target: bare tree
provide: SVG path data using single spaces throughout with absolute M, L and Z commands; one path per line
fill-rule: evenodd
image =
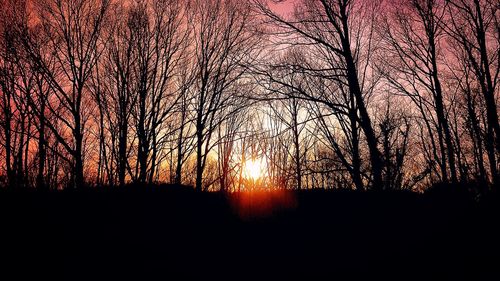
M 53 50 L 49 57 L 42 55 L 35 42 L 27 35 L 24 42 L 25 47 L 29 54 L 30 58 L 48 81 L 55 96 L 54 100 L 47 104 L 47 108 L 59 121 L 65 125 L 65 129 L 61 130 L 54 124 L 45 120 L 45 124 L 52 132 L 61 144 L 71 156 L 71 162 L 73 167 L 72 180 L 73 187 L 84 187 L 84 164 L 83 151 L 85 126 L 89 114 L 85 109 L 84 104 L 88 102 L 90 98 L 87 90 L 88 82 L 102 50 L 102 45 L 100 41 L 100 36 L 104 22 L 106 18 L 109 5 L 109 0 L 95 1 L 70 1 L 48 0 L 37 3 L 37 14 L 41 28 L 37 30 L 47 38 L 47 43 Z M 50 68 L 51 59 L 55 60 L 56 68 Z
M 442 20 L 443 22 L 445 7 L 437 1 L 431 0 L 415 0 L 398 7 L 393 18 L 389 19 L 384 28 L 384 35 L 391 47 L 383 51 L 383 57 L 390 53 L 395 60 L 390 60 L 388 65 L 394 69 L 390 74 L 386 74 L 390 84 L 398 91 L 409 96 L 421 110 L 425 122 L 434 123 L 436 128 L 440 153 L 439 157 L 442 179 L 448 182 L 448 172 L 450 173 L 452 182 L 457 182 L 457 177 L 455 161 L 455 153 L 445 101 L 441 78 L 442 65 L 440 68 L 441 42 L 444 34 Z M 435 116 L 435 120 L 429 121 L 427 115 Z M 429 128 L 429 134 L 432 139 L 433 129 Z M 430 112 L 426 110 L 430 106 Z
M 334 1 L 323 0 L 319 1 L 300 1 L 296 6 L 293 19 L 287 19 L 272 11 L 265 2 L 257 1 L 257 5 L 262 13 L 267 16 L 278 29 L 277 34 L 285 34 L 286 41 L 298 46 L 309 46 L 321 53 L 335 65 L 327 64 L 314 69 L 300 68 L 300 64 L 292 67 L 322 75 L 345 85 L 349 92 L 353 96 L 356 108 L 356 120 L 364 134 L 369 151 L 372 174 L 372 184 L 374 188 L 382 188 L 382 175 L 383 165 L 382 156 L 378 147 L 377 136 L 370 117 L 367 105 L 366 95 L 370 90 L 362 83 L 366 81 L 367 68 L 371 52 L 371 43 L 363 52 L 361 40 L 366 39 L 371 42 L 373 18 L 369 11 L 373 7 L 359 1 Z M 329 105 L 333 110 L 346 109 L 324 101 L 313 92 L 306 94 L 302 91 L 298 91 L 303 98 Z
M 194 65 L 197 76 L 194 85 L 196 93 L 194 100 L 196 116 L 195 126 L 196 134 L 196 189 L 201 191 L 203 173 L 209 152 L 212 145 L 211 141 L 216 128 L 224 118 L 221 114 L 223 108 L 234 102 L 233 96 L 236 91 L 236 83 L 245 73 L 245 63 L 249 61 L 256 45 L 256 40 L 251 31 L 254 21 L 249 5 L 230 0 L 214 0 L 212 1 L 194 1 L 192 13 L 194 17 L 190 19 L 194 33 Z
M 128 24 L 135 34 L 133 49 L 136 49 L 137 55 L 133 70 L 134 79 L 133 91 L 137 92 L 137 104 L 134 110 L 134 117 L 138 142 L 136 171 L 137 175 L 137 181 L 141 183 L 151 182 L 156 172 L 161 137 L 160 133 L 163 121 L 171 114 L 173 108 L 180 96 L 174 86 L 172 78 L 176 75 L 177 67 L 184 54 L 187 36 L 184 7 L 177 1 L 166 0 L 162 1 L 141 1 L 132 8 Z
M 500 54 L 499 11 L 500 7 L 496 1 L 464 0 L 447 0 L 448 6 L 448 18 L 446 31 L 452 39 L 462 46 L 471 69 L 480 87 L 485 106 L 487 119 L 487 132 L 485 138 L 486 148 L 491 172 L 494 184 L 500 182 L 497 164 L 500 151 L 500 126 L 498 120 L 498 110 L 495 96 L 498 92 L 498 88 L 500 73 L 500 65 L 499 60 Z

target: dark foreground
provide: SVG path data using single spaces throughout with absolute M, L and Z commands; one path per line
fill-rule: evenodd
M 485 195 L 477 202 L 470 193 L 450 188 L 423 195 L 403 192 L 384 192 L 310 191 L 299 193 L 283 193 L 266 196 L 261 194 L 245 195 L 200 194 L 178 187 L 164 186 L 152 188 L 128 188 L 121 190 L 93 191 L 73 191 L 46 193 L 24 192 L 0 192 L 0 254 L 5 261 L 0 262 L 0 280 L 166 280 L 170 276 L 174 280 L 184 280 L 189 277 L 206 280 L 219 277 L 235 280 L 251 279 L 262 280 L 266 279 L 285 280 L 295 279 L 310 280 L 320 277 L 339 277 L 335 280 L 374 280 L 376 276 L 399 280 L 498 280 L 500 269 L 500 200 L 496 194 Z

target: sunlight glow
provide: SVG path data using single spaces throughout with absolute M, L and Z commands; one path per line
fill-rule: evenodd
M 266 165 L 265 164 L 262 160 L 253 159 L 245 162 L 244 167 L 244 174 L 245 178 L 255 180 L 257 180 L 263 177 L 265 173 L 266 169 Z

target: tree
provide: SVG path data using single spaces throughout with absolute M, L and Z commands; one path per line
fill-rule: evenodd
M 89 114 L 84 105 L 89 102 L 88 83 L 102 51 L 101 32 L 108 16 L 107 12 L 110 4 L 109 0 L 93 1 L 84 0 L 72 1 L 47 0 L 38 2 L 36 7 L 40 26 L 36 31 L 41 33 L 47 40 L 46 44 L 54 51 L 48 56 L 41 53 L 36 41 L 29 39 L 35 37 L 35 34 L 24 34 L 24 46 L 37 69 L 41 71 L 54 93 L 55 99 L 47 104 L 47 109 L 66 127 L 61 131 L 55 124 L 45 119 L 45 124 L 71 156 L 72 174 L 72 186 L 76 188 L 84 187 L 84 160 L 83 156 L 86 122 Z M 55 66 L 50 67 L 53 59 Z
M 194 88 L 196 92 L 194 99 L 195 112 L 196 148 L 196 189 L 202 191 L 202 178 L 208 154 L 211 148 L 213 133 L 224 118 L 222 109 L 235 102 L 234 97 L 237 92 L 237 84 L 246 72 L 245 66 L 251 59 L 258 40 L 252 33 L 252 28 L 255 21 L 249 5 L 231 0 L 215 0 L 211 1 L 194 1 L 191 21 L 194 37 L 194 70 L 197 75 L 194 82 Z
M 384 58 L 389 53 L 394 60 L 389 60 L 389 65 L 393 70 L 390 74 L 386 73 L 389 83 L 398 91 L 409 96 L 421 110 L 423 118 L 427 118 L 427 106 L 432 108 L 430 113 L 436 117 L 435 126 L 437 131 L 440 154 L 440 163 L 442 179 L 448 182 L 448 170 L 450 174 L 452 182 L 457 182 L 457 177 L 455 161 L 455 152 L 444 99 L 444 92 L 441 80 L 441 68 L 439 64 L 441 42 L 443 37 L 443 22 L 445 8 L 436 1 L 432 0 L 414 0 L 404 5 L 399 5 L 392 19 L 389 19 L 384 28 L 384 35 L 390 47 L 384 51 Z M 430 139 L 434 131 L 429 128 Z M 431 97 L 427 98 L 429 92 Z
M 296 65 L 292 66 L 302 71 L 311 73 L 315 76 L 321 75 L 346 86 L 355 104 L 356 122 L 363 131 L 369 151 L 372 175 L 372 187 L 377 188 L 382 188 L 382 173 L 383 167 L 382 156 L 378 147 L 378 141 L 367 106 L 366 94 L 370 91 L 370 87 L 366 88 L 364 82 L 368 81 L 367 70 L 372 51 L 371 40 L 374 6 L 365 5 L 360 1 L 334 1 L 322 0 L 320 1 L 302 1 L 297 4 L 293 19 L 287 19 L 272 11 L 265 2 L 259 1 L 255 2 L 259 9 L 277 28 L 276 34 L 285 34 L 284 39 L 294 45 L 306 48 L 305 46 L 312 46 L 310 50 L 315 50 L 330 62 L 313 69 Z M 332 104 L 313 93 L 306 94 L 302 91 L 298 91 L 303 98 L 327 105 L 334 111 L 345 110 L 344 106 L 337 108 L 337 104 Z M 361 48 L 363 39 L 367 39 L 366 49 Z M 363 62 L 361 58 L 366 58 Z
M 188 33 L 185 27 L 185 11 L 180 2 L 171 0 L 161 1 L 141 1 L 132 8 L 128 24 L 135 35 L 133 48 L 137 51 L 133 72 L 134 79 L 132 88 L 137 94 L 137 102 L 134 111 L 134 118 L 138 142 L 137 163 L 136 167 L 138 183 L 152 182 L 156 171 L 159 150 L 162 137 L 160 133 L 164 121 L 171 114 L 172 110 L 179 98 L 178 89 L 173 88 L 173 81 L 178 70 L 178 66 L 184 55 Z
M 487 132 L 485 138 L 486 147 L 490 169 L 494 183 L 500 182 L 499 172 L 497 167 L 498 157 L 500 150 L 500 126 L 498 120 L 498 112 L 495 95 L 498 93 L 498 85 L 500 74 L 500 64 L 498 61 L 500 50 L 499 20 L 498 16 L 499 7 L 497 1 L 463 0 L 447 0 L 448 6 L 447 10 L 448 14 L 448 18 L 446 31 L 452 39 L 462 46 L 468 60 L 468 64 L 472 70 L 480 87 L 484 102 L 486 111 Z

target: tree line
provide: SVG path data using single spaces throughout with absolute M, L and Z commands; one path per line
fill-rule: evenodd
M 283 1 L 189 0 L 70 0 L 0 0 L 0 141 L 1 185 L 11 188 L 59 189 L 92 186 L 123 186 L 129 183 L 147 184 L 163 182 L 192 185 L 198 190 L 234 191 L 260 187 L 293 189 L 330 188 L 421 190 L 435 183 L 476 182 L 483 186 L 499 184 L 500 134 L 498 107 L 500 64 L 500 5 L 494 0 L 388 0 L 384 1 L 340 0 L 287 1 L 294 8 L 287 12 L 279 9 Z M 265 170 L 260 178 L 245 177 L 245 164 L 256 160 Z

